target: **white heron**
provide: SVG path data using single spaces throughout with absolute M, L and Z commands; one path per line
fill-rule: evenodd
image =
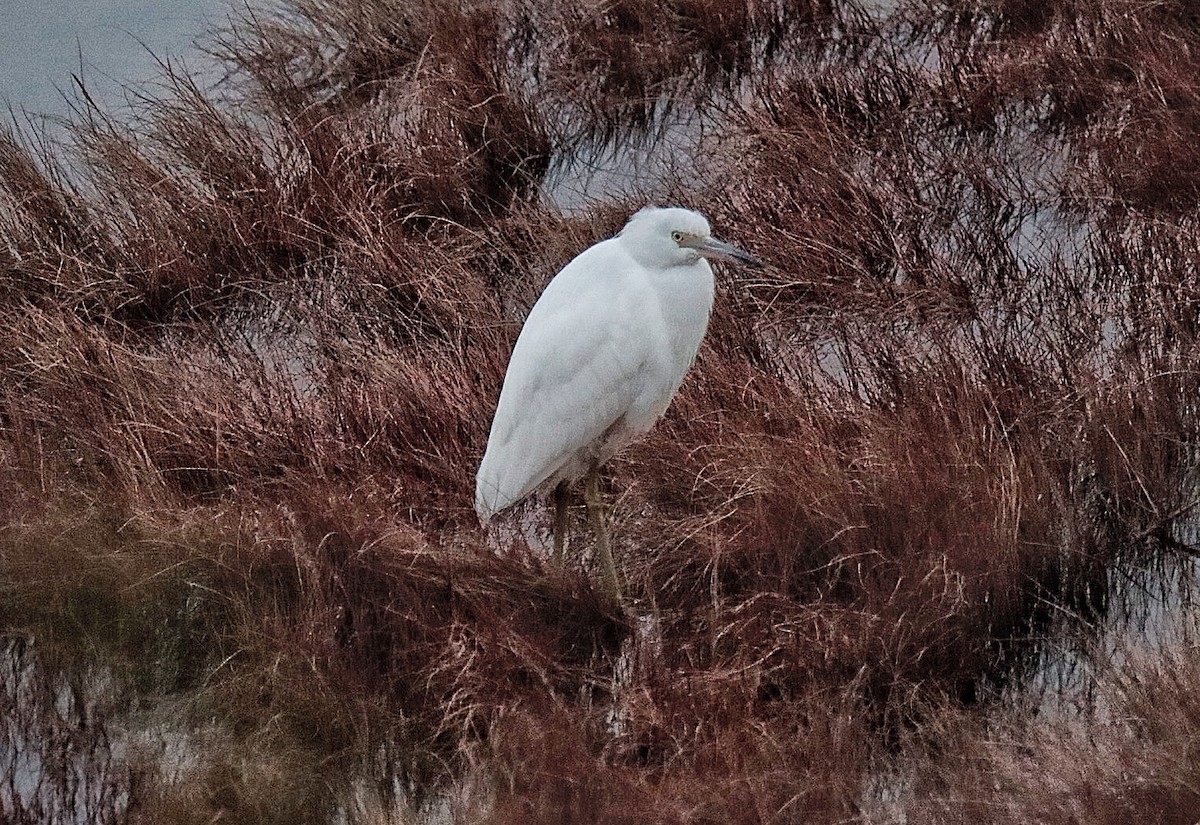
M 609 543 L 598 485 L 599 466 L 649 429 L 665 411 L 693 361 L 706 330 L 714 296 L 714 276 L 707 258 L 761 266 L 760 261 L 741 249 L 713 238 L 707 219 L 688 209 L 646 207 L 634 214 L 617 236 L 597 243 L 576 256 L 550 281 L 529 313 L 512 352 L 482 461 L 478 470 L 475 505 L 482 523 L 545 485 L 553 485 L 556 508 L 554 558 L 561 562 L 567 514 L 567 493 L 570 483 L 586 475 L 585 497 L 607 591 L 619 602 L 622 594 Z

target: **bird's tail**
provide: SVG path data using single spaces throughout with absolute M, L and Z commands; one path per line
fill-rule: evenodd
M 475 509 L 482 524 L 486 525 L 495 514 L 502 508 L 500 500 L 500 479 L 488 460 L 486 453 L 477 474 L 476 480 Z

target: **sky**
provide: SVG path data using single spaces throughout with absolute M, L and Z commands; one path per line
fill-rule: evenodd
M 103 106 L 119 105 L 123 101 L 122 84 L 136 87 L 160 74 L 155 57 L 201 62 L 192 41 L 227 20 L 231 0 L 0 0 L 0 106 L 37 115 L 65 115 L 69 109 L 59 90 L 72 91 L 72 74 L 81 75 L 95 99 Z

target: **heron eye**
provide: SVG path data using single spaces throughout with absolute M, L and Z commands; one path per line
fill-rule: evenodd
M 673 231 L 671 234 L 672 239 L 676 242 L 680 242 L 683 238 L 683 233 L 679 231 Z

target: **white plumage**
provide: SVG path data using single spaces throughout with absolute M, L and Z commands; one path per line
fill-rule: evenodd
M 714 295 L 713 273 L 706 256 L 759 265 L 751 255 L 711 237 L 709 224 L 702 215 L 685 209 L 648 207 L 635 214 L 617 236 L 596 244 L 575 257 L 549 283 L 527 317 L 512 353 L 477 479 L 475 507 L 482 521 L 519 501 L 544 484 L 571 481 L 593 470 L 652 426 L 668 406 L 693 361 L 706 329 Z

